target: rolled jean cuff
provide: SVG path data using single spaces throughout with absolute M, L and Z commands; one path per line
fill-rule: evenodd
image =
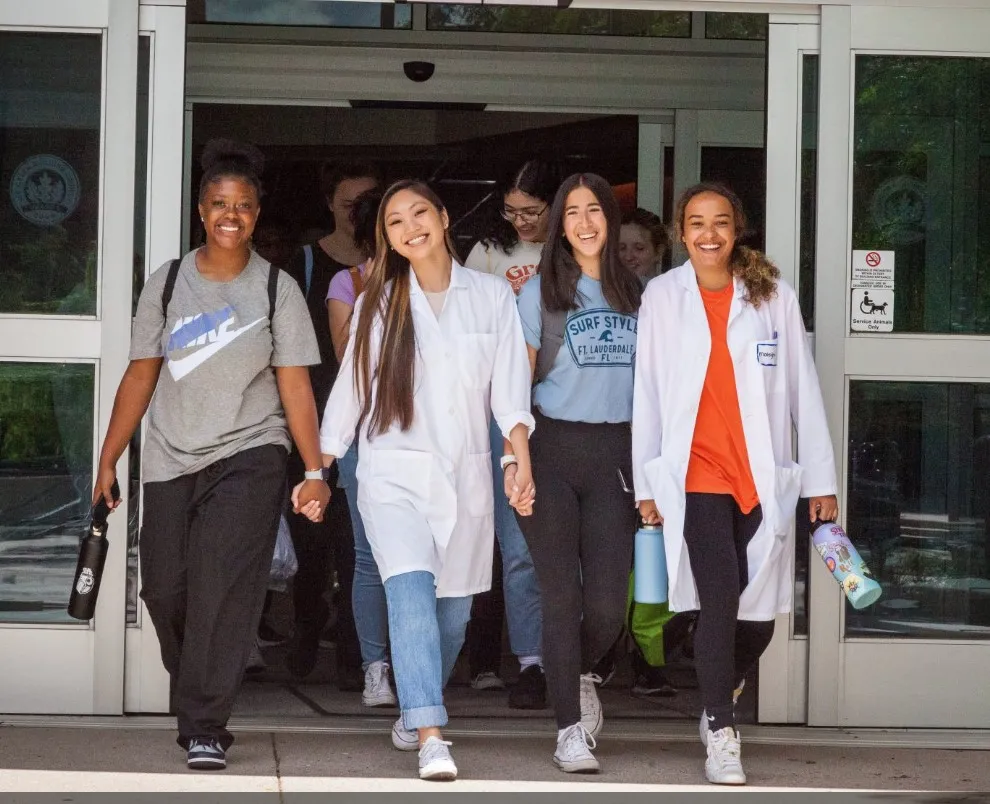
M 542 660 L 543 656 L 543 649 L 541 645 L 535 648 L 528 650 L 519 650 L 511 649 L 512 654 L 517 658 L 538 657 Z
M 447 712 L 444 705 L 419 707 L 402 711 L 402 720 L 404 728 L 411 730 L 425 728 L 436 728 L 446 726 L 448 722 Z

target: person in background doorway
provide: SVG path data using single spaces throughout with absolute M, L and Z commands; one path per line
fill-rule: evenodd
M 390 666 L 387 660 L 388 619 L 385 593 L 380 574 L 371 550 L 358 506 L 357 445 L 353 446 L 336 461 L 339 470 L 338 485 L 345 490 L 351 522 L 355 557 L 352 606 L 365 677 L 362 702 L 366 707 L 395 706 L 397 701 L 389 680 Z M 352 221 L 355 241 L 366 258 L 361 264 L 337 273 L 330 282 L 327 298 L 329 324 L 336 360 L 342 361 L 349 338 L 353 312 L 357 297 L 361 295 L 369 264 L 375 253 L 375 224 L 382 195 L 377 187 L 363 193 L 355 199 L 350 215 Z M 337 381 L 350 382 L 352 378 L 345 376 Z
M 563 182 L 552 205 L 547 241 L 537 275 L 525 285 L 518 300 L 535 380 L 533 396 L 537 426 L 532 442 L 533 474 L 541 497 L 532 517 L 519 520 L 535 564 L 540 586 L 544 621 L 544 661 L 559 730 L 554 761 L 564 772 L 598 772 L 601 766 L 591 751 L 604 720 L 596 686 L 602 679 L 590 671 L 611 647 L 623 628 L 636 518 L 632 497 L 622 489 L 630 477 L 630 427 L 638 308 L 643 286 L 618 257 L 619 208 L 608 182 L 595 174 L 576 174 Z
M 286 490 L 285 472 L 288 446 L 294 441 L 306 471 L 294 498 L 314 520 L 323 518 L 330 497 L 320 458 L 316 410 L 307 368 L 320 358 L 301 294 L 290 278 L 249 249 L 259 210 L 263 158 L 257 149 L 228 141 L 213 141 L 205 148 L 198 201 L 206 236 L 205 245 L 151 274 L 142 291 L 134 321 L 129 364 L 118 389 L 100 458 L 94 497 L 115 506 L 111 491 L 119 458 L 151 404 L 143 455 L 144 515 L 139 549 L 143 598 L 158 636 L 163 662 L 170 675 L 181 747 L 187 751 L 187 766 L 197 770 L 223 769 L 233 737 L 226 728 L 259 623 Z
M 703 706 L 699 735 L 707 748 L 706 778 L 716 784 L 744 784 L 740 737 L 735 727 L 734 704 L 742 683 L 772 639 L 775 615 L 790 611 L 793 583 L 793 520 L 799 496 L 809 498 L 810 520 L 834 520 L 838 514 L 834 460 L 819 384 L 795 294 L 763 254 L 737 244 L 747 222 L 739 198 L 725 186 L 702 183 L 682 193 L 673 219 L 690 260 L 648 284 L 640 313 L 632 441 L 636 496 L 643 521 L 663 524 L 669 581 L 669 605 L 674 612 L 700 609 L 693 637 L 693 650 Z M 798 463 L 792 461 L 792 426 L 797 433 Z
M 493 419 L 490 430 L 495 488 L 495 527 L 499 548 L 496 557 L 502 564 L 495 572 L 492 590 L 475 597 L 468 634 L 468 652 L 472 684 L 475 689 L 501 689 L 505 686 L 500 676 L 503 616 L 507 613 L 510 650 L 519 660 L 519 677 L 509 696 L 509 707 L 520 709 L 542 709 L 546 707 L 546 682 L 542 664 L 542 616 L 537 578 L 527 545 L 510 507 L 501 492 L 502 472 L 497 463 L 502 454 L 502 435 Z M 548 229 L 550 205 L 560 181 L 555 166 L 532 159 L 521 166 L 496 192 L 499 214 L 497 226 L 471 250 L 465 265 L 478 271 L 504 277 L 517 294 L 528 279 L 536 273 Z
M 355 557 L 345 495 L 335 495 L 324 522 L 312 523 L 304 517 L 289 515 L 289 522 L 299 566 L 293 585 L 295 631 L 286 656 L 288 668 L 297 677 L 304 677 L 312 671 L 318 658 L 320 636 L 328 620 L 330 611 L 326 598 L 330 576 L 334 568 L 340 589 L 336 598 L 337 610 L 335 643 L 336 685 L 342 691 L 362 691 L 364 687 L 360 646 L 351 605 Z M 372 164 L 344 163 L 323 171 L 322 190 L 335 227 L 331 233 L 297 251 L 287 269 L 303 290 L 320 351 L 321 363 L 310 370 L 318 410 L 321 415 L 337 374 L 338 366 L 327 321 L 326 299 L 330 282 L 336 274 L 362 262 L 365 254 L 354 239 L 354 227 L 350 215 L 355 199 L 362 193 L 380 185 L 378 170 Z M 289 484 L 295 483 L 302 470 L 297 455 L 290 455 Z M 336 482 L 336 467 L 330 477 L 331 484 Z
M 625 265 L 641 278 L 644 284 L 662 272 L 662 261 L 670 246 L 670 242 L 666 227 L 658 216 L 642 208 L 638 208 L 623 216 L 620 237 L 620 257 Z
M 384 194 L 377 221 L 375 259 L 356 307 L 350 339 L 342 363 L 343 380 L 334 385 L 322 423 L 321 442 L 325 465 L 345 454 L 358 431 L 359 508 L 386 591 L 393 664 L 402 714 L 392 729 L 393 746 L 401 750 L 419 750 L 419 776 L 431 780 L 453 780 L 458 772 L 439 729 L 448 722 L 442 692 L 461 647 L 473 595 L 490 587 L 492 566 L 493 508 L 488 426 L 490 411 L 514 449 L 513 481 L 505 483 L 513 505 L 523 514 L 531 512 L 535 494 L 529 465 L 528 438 L 533 422 L 529 409 L 529 379 L 525 343 L 511 289 L 502 281 L 463 268 L 454 260 L 447 213 L 437 195 L 424 183 L 408 180 L 394 183 Z
M 285 269 L 291 261 L 297 246 L 296 235 L 296 229 L 290 220 L 285 216 L 277 212 L 271 212 L 266 208 L 265 212 L 260 215 L 252 237 L 252 247 L 263 259 L 280 268 Z

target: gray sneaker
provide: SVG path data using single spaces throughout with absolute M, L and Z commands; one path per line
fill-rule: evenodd
M 556 750 L 553 759 L 558 768 L 567 773 L 600 773 L 600 763 L 590 751 L 596 747 L 596 742 L 583 724 L 579 722 L 562 731 L 558 737 Z
M 601 731 L 603 724 L 603 713 L 601 704 L 597 691 L 597 686 L 602 680 L 600 676 L 591 673 L 587 673 L 580 676 L 580 701 L 581 723 L 592 738 L 597 738 Z
M 449 750 L 450 743 L 432 735 L 425 742 L 419 752 L 419 777 L 424 780 L 441 781 L 454 781 L 457 776 L 457 769 Z
M 365 672 L 364 687 L 362 695 L 362 704 L 366 707 L 396 706 L 397 700 L 389 680 L 390 675 L 388 662 L 378 661 L 370 664 Z
M 708 781 L 714 784 L 727 785 L 746 785 L 746 777 L 741 764 L 741 741 L 739 733 L 731 727 L 726 727 L 718 731 L 709 733 L 707 744 L 707 758 L 705 766 L 705 774 Z
M 709 722 L 706 711 L 703 710 L 699 724 L 699 736 L 703 745 L 707 746 L 708 742 L 708 736 L 710 731 L 709 726 Z M 733 692 L 733 706 L 735 706 L 745 687 L 745 678 Z
M 404 727 L 401 715 L 394 724 L 392 729 L 391 736 L 393 746 L 398 750 L 403 751 L 414 751 L 419 750 L 418 730 L 409 730 Z

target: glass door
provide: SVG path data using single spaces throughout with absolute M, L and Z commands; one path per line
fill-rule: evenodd
M 990 51 L 980 31 L 989 30 L 990 12 L 967 9 L 883 9 L 823 7 L 822 22 L 818 232 L 833 233 L 818 242 L 817 354 L 841 476 L 845 527 L 883 588 L 881 600 L 865 610 L 852 609 L 820 560 L 812 559 L 809 723 L 816 725 L 899 727 L 982 727 L 990 713 L 984 685 L 990 664 L 990 298 Z

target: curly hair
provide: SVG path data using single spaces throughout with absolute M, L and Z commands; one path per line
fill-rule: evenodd
M 758 308 L 764 301 L 768 301 L 776 295 L 777 281 L 780 277 L 780 270 L 764 253 L 746 246 L 739 245 L 738 240 L 730 256 L 729 267 L 731 274 L 742 279 L 746 289 L 746 299 L 754 308 Z M 712 182 L 704 182 L 685 189 L 677 200 L 674 219 L 678 238 L 684 240 L 684 218 L 688 204 L 697 196 L 708 193 L 718 195 L 728 201 L 733 211 L 734 222 L 737 238 L 741 238 L 747 230 L 747 220 L 741 200 L 729 187 L 720 183 Z

